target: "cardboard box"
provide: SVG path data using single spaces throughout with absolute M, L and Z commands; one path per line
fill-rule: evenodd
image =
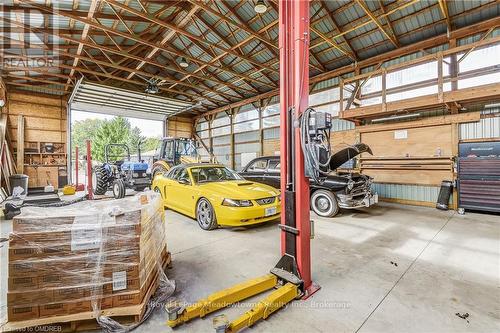
M 36 269 L 36 264 L 34 261 L 30 260 L 21 260 L 17 261 L 10 261 L 9 263 L 9 267 L 8 271 L 10 277 L 14 277 L 28 275 L 36 275 L 35 271 Z
M 8 307 L 8 321 L 13 321 L 11 322 L 20 321 L 34 319 L 39 318 L 39 307 L 37 306 L 24 306 L 20 307 L 10 306 L 12 307 Z
M 44 317 L 48 317 L 66 315 L 69 313 L 68 310 L 68 304 L 66 303 L 53 303 L 49 304 L 39 305 L 39 314 L 40 318 Z
M 113 297 L 111 296 L 105 296 L 107 297 L 102 297 L 100 300 L 100 308 L 101 310 L 108 309 L 113 307 Z
M 113 307 L 118 307 L 136 305 L 140 304 L 142 300 L 142 294 L 139 290 L 138 292 L 126 293 L 118 294 L 113 296 Z
M 92 294 L 92 286 L 76 286 L 74 287 L 69 287 L 59 288 L 53 289 L 53 302 L 61 302 L 76 301 L 80 301 L 89 300 Z
M 87 301 L 72 302 L 68 303 L 68 314 L 75 314 L 79 313 L 92 311 L 92 305 L 90 300 L 85 300 Z
M 23 276 L 19 276 L 9 277 L 8 280 L 8 290 L 11 291 L 16 291 L 31 290 L 38 289 L 38 277 L 36 276 L 32 276 L 27 275 Z
M 49 289 L 41 289 L 32 291 L 27 291 L 7 292 L 7 306 L 27 306 L 43 304 L 50 303 L 54 302 L 54 297 L 53 290 Z

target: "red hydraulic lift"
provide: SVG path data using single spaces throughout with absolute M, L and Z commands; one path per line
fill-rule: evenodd
M 260 319 L 265 319 L 271 314 L 295 299 L 306 298 L 319 289 L 320 287 L 312 282 L 311 273 L 311 254 L 310 249 L 311 229 L 309 197 L 309 181 L 306 177 L 304 156 L 301 143 L 301 131 L 299 127 L 299 118 L 308 107 L 309 87 L 309 0 L 279 0 L 280 85 L 281 177 L 282 208 L 280 228 L 281 238 L 281 258 L 269 274 L 242 283 L 212 294 L 185 308 L 180 302 L 172 302 L 166 306 L 169 318 L 168 325 L 174 327 L 195 318 L 204 316 L 232 304 L 274 288 L 275 289 L 251 309 L 231 322 L 223 314 L 214 318 L 214 326 L 217 332 L 235 332 L 252 325 Z

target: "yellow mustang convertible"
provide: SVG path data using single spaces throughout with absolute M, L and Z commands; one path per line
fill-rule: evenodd
M 166 173 L 155 176 L 153 183 L 153 189 L 161 194 L 166 207 L 187 215 L 196 219 L 200 227 L 205 230 L 211 230 L 220 226 L 245 226 L 269 221 L 278 218 L 280 214 L 280 192 L 272 187 L 262 184 L 245 180 L 235 172 L 222 165 L 201 163 L 194 164 L 181 164 L 171 169 Z

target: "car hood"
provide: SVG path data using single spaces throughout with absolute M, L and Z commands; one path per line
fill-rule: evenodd
M 329 165 L 331 170 L 334 170 L 338 168 L 346 162 L 357 156 L 362 153 L 366 152 L 372 155 L 372 152 L 369 146 L 363 143 L 356 144 L 341 150 L 332 155 L 330 159 Z
M 279 191 L 270 186 L 260 183 L 243 180 L 235 180 L 231 181 L 211 182 L 199 184 L 200 188 L 210 191 L 225 198 L 236 199 L 241 200 L 250 199 L 254 200 L 278 195 Z

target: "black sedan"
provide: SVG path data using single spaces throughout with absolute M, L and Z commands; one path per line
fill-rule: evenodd
M 371 190 L 372 179 L 368 176 L 357 173 L 348 173 L 342 173 L 330 174 L 327 178 L 324 183 L 320 184 L 311 181 L 310 186 L 311 198 L 310 196 L 311 208 L 317 215 L 324 217 L 333 217 L 338 213 L 340 208 L 351 209 L 364 207 L 368 207 L 378 202 L 378 195 Z M 257 158 L 248 163 L 239 174 L 245 178 L 250 180 L 270 185 L 276 188 L 280 188 L 280 156 L 267 156 Z M 356 156 L 364 152 L 372 153 L 370 149 L 366 144 L 357 144 L 341 150 L 333 155 L 330 164 L 331 170 L 336 169 Z

